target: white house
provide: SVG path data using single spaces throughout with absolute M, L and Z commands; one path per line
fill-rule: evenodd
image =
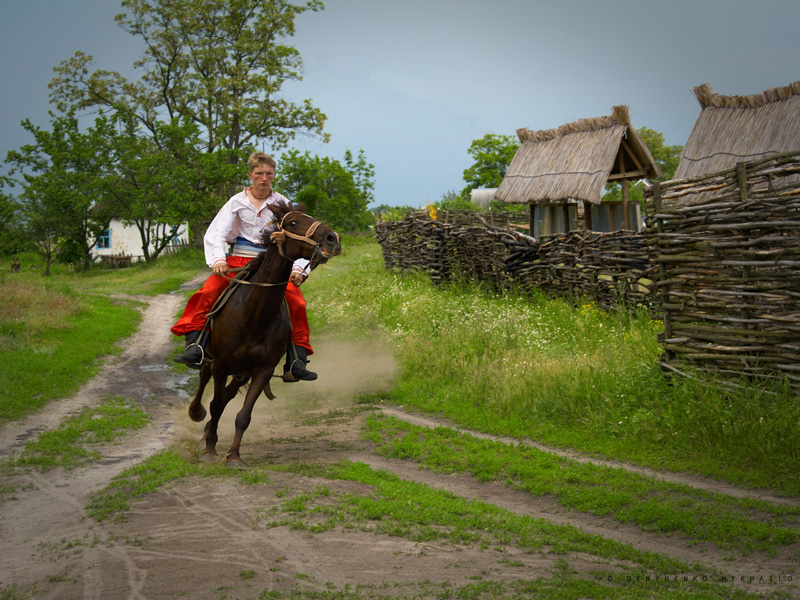
M 91 250 L 92 260 L 104 259 L 108 260 L 112 257 L 129 257 L 131 263 L 144 260 L 141 237 L 138 229 L 133 225 L 125 225 L 120 221 L 112 220 L 108 229 L 105 230 Z M 189 230 L 188 223 L 184 223 L 175 229 L 173 238 L 171 242 L 172 245 L 184 245 L 189 243 Z M 155 227 L 167 228 L 167 225 L 159 225 Z

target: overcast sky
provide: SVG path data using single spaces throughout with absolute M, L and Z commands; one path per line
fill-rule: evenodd
M 290 41 L 304 58 L 304 81 L 286 86 L 284 96 L 297 102 L 309 97 L 327 116 L 328 145 L 304 138 L 293 143 L 297 149 L 341 160 L 346 149 L 363 151 L 376 168 L 375 204 L 420 206 L 464 187 L 463 170 L 470 165 L 469 144 L 487 133 L 513 135 L 518 128 L 549 129 L 581 118 L 607 116 L 615 104 L 629 105 L 633 127 L 647 126 L 663 133 L 668 144 L 684 145 L 701 110 L 691 89 L 708 82 L 716 93 L 745 96 L 800 80 L 800 0 L 551 0 L 327 0 L 325 11 L 305 13 L 296 19 L 297 33 Z M 54 75 L 51 69 L 80 50 L 95 57 L 95 68 L 128 72 L 142 50 L 140 42 L 117 27 L 112 17 L 121 11 L 118 0 L 0 0 L 1 161 L 8 151 L 32 141 L 19 123 L 26 118 L 45 128 L 48 124 L 47 85 Z

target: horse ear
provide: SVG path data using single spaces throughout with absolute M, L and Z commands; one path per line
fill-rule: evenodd
M 305 204 L 301 202 L 293 205 L 292 210 L 305 214 L 307 211 Z
M 281 200 L 267 206 L 273 214 L 278 222 L 288 213 L 292 211 L 291 203 Z

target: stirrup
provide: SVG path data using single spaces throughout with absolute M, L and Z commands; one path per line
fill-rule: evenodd
M 201 369 L 203 365 L 206 360 L 205 352 L 203 346 L 197 343 L 192 343 L 188 344 L 182 353 L 174 358 L 174 361 L 187 366 L 194 369 Z M 188 352 L 192 347 L 196 347 L 200 349 L 200 356 L 199 360 L 195 362 L 191 362 L 188 357 L 185 361 L 183 360 L 179 360 L 182 356 Z
M 291 362 L 290 368 L 284 371 L 283 379 L 285 382 L 308 381 L 313 381 L 317 380 L 318 376 L 317 374 L 306 369 L 306 363 L 302 359 L 297 358 Z M 297 368 L 298 373 L 294 373 L 296 368 Z M 303 376 L 307 374 L 309 376 Z

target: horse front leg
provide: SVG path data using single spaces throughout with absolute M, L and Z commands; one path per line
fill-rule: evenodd
M 210 413 L 210 420 L 205 424 L 204 434 L 202 439 L 205 443 L 205 447 L 201 455 L 201 460 L 208 462 L 212 462 L 216 460 L 217 456 L 216 445 L 218 441 L 218 425 L 221 417 L 227 404 L 235 394 L 229 395 L 226 385 L 228 376 L 221 367 L 213 371 L 214 385 L 214 392 L 212 400 L 209 407 Z
M 200 459 L 207 462 L 211 462 L 215 461 L 217 456 L 216 445 L 218 441 L 218 423 L 227 405 L 237 394 L 239 390 L 249 379 L 249 374 L 241 374 L 233 377 L 230 383 L 225 386 L 222 396 L 222 402 L 215 401 L 219 396 L 219 389 L 215 378 L 215 393 L 210 407 L 211 409 L 212 417 L 206 425 L 204 429 L 204 434 L 201 440 L 201 447 L 204 448 Z M 222 379 L 223 384 L 227 379 L 224 375 Z
M 268 388 L 269 382 L 274 371 L 274 368 L 259 372 L 253 377 L 251 383 L 244 400 L 242 408 L 237 414 L 235 420 L 235 434 L 230 448 L 227 454 L 225 461 L 228 466 L 235 468 L 244 468 L 244 463 L 240 457 L 240 447 L 242 438 L 251 421 L 252 411 L 257 400 L 261 393 Z
M 193 422 L 202 422 L 205 418 L 207 413 L 202 403 L 202 397 L 205 389 L 211 377 L 211 366 L 207 364 L 200 369 L 200 380 L 198 389 L 193 400 L 189 406 L 188 413 Z

